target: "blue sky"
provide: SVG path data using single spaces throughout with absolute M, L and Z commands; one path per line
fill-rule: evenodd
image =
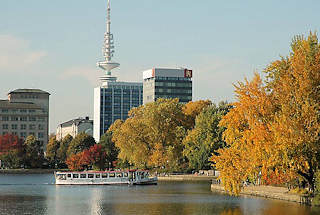
M 291 39 L 297 34 L 307 34 L 310 30 L 319 32 L 320 22 L 320 1 L 314 0 L 297 1 L 295 0 L 269 1 L 244 0 L 240 1 L 192 0 L 111 0 L 112 14 L 111 28 L 115 39 L 115 60 L 122 65 L 114 71 L 119 80 L 130 81 L 142 81 L 142 71 L 154 67 L 186 67 L 194 70 L 193 100 L 209 99 L 215 102 L 223 100 L 234 101 L 233 83 L 252 77 L 254 71 L 260 72 L 267 64 L 283 55 L 288 55 Z M 96 62 L 102 59 L 101 49 L 105 30 L 106 0 L 89 1 L 85 0 L 0 0 L 0 98 L 4 99 L 9 91 L 18 88 L 39 88 L 51 92 L 50 109 L 50 131 L 54 132 L 58 124 L 76 117 L 93 116 L 93 88 L 98 85 L 98 77 L 104 73 L 96 67 Z

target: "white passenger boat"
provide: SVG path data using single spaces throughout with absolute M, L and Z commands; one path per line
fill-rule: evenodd
M 118 184 L 139 185 L 146 185 L 157 184 L 157 177 L 150 177 L 149 172 L 144 170 L 124 170 L 122 171 L 93 171 L 71 172 L 55 172 L 55 184 L 58 185 L 109 185 Z

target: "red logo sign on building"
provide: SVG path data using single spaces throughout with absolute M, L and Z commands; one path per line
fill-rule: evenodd
M 192 78 L 192 70 L 185 69 L 184 73 L 184 77 L 188 78 Z

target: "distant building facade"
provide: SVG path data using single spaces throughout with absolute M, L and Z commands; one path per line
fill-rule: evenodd
M 159 68 L 152 68 L 154 69 L 147 70 L 143 72 L 143 104 L 155 101 L 159 98 L 178 98 L 181 103 L 186 103 L 192 100 L 192 70 L 185 69 Z
M 129 110 L 135 107 L 142 105 L 143 99 L 143 87 L 142 83 L 128 82 L 119 82 L 114 80 L 103 81 L 102 86 L 94 88 L 94 137 L 96 141 L 99 141 L 101 136 L 105 133 L 113 122 L 118 119 L 125 120 L 128 118 L 128 114 Z
M 28 136 L 31 135 L 35 136 L 40 142 L 44 148 L 48 142 L 49 109 L 49 93 L 38 89 L 18 89 L 8 93 L 8 100 L 0 100 L 0 135 L 3 135 L 9 133 L 16 135 L 24 139 Z
M 56 133 L 56 138 L 59 142 L 60 141 L 66 136 L 69 134 L 74 138 L 77 135 L 82 132 L 83 132 L 91 136 L 93 136 L 93 120 L 90 120 L 89 117 L 84 117 L 86 118 L 79 118 L 71 120 L 68 121 L 58 125 Z

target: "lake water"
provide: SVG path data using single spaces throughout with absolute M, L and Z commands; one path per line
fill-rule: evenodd
M 147 214 L 154 215 L 163 214 L 168 215 L 172 214 L 176 215 L 207 214 L 232 215 L 252 214 L 257 215 L 280 215 L 284 214 L 299 215 L 320 214 L 320 208 L 313 208 L 289 202 L 257 198 L 232 197 L 225 195 L 211 192 L 209 182 L 160 182 L 155 186 L 58 186 L 54 185 L 54 179 L 52 174 L 18 175 L 9 175 L 0 175 L 0 214 L 30 214 L 34 215 L 49 214 L 74 215 L 87 214 L 99 214 L 122 215 L 130 214 L 134 215 Z

